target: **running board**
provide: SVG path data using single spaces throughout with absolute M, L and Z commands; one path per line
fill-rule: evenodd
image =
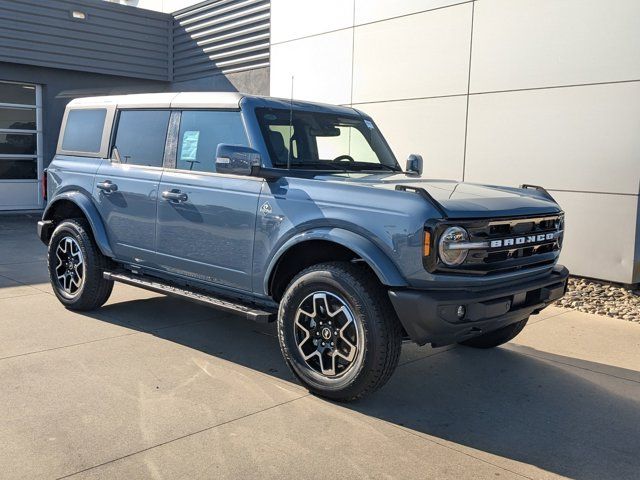
M 115 281 L 156 292 L 189 300 L 224 311 L 236 314 L 244 317 L 247 319 L 263 323 L 267 323 L 275 320 L 275 313 L 247 306 L 243 304 L 221 299 L 204 293 L 193 292 L 177 286 L 167 284 L 155 279 L 153 280 L 137 276 L 123 272 L 104 272 L 103 276 L 107 280 Z

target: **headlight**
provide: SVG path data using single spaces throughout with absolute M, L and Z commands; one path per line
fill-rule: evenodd
M 440 239 L 438 248 L 440 260 L 448 266 L 456 266 L 462 264 L 465 260 L 468 253 L 468 249 L 461 248 L 459 244 L 468 242 L 469 237 L 467 231 L 460 227 L 454 226 L 446 229 Z

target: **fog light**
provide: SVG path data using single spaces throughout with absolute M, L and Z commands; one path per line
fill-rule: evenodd
M 463 319 L 466 314 L 466 309 L 464 305 L 459 305 L 457 308 L 457 312 L 456 312 L 459 319 Z

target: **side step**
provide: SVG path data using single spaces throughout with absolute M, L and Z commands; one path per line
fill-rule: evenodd
M 145 278 L 137 276 L 124 272 L 103 272 L 104 279 L 115 281 L 164 294 L 186 299 L 224 311 L 240 315 L 247 319 L 263 323 L 267 323 L 275 320 L 275 312 L 250 307 L 243 304 L 221 299 L 204 293 L 190 291 L 180 287 L 163 283 L 158 280 Z

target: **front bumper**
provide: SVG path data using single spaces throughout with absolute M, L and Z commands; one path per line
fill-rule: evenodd
M 459 342 L 528 318 L 531 314 L 535 314 L 565 294 L 569 271 L 564 267 L 557 264 L 549 275 L 514 285 L 504 285 L 481 290 L 426 290 L 394 289 L 389 290 L 389 297 L 402 324 L 411 339 L 420 345 L 427 343 L 438 346 Z M 458 306 L 463 306 L 466 312 L 463 318 L 458 319 Z

